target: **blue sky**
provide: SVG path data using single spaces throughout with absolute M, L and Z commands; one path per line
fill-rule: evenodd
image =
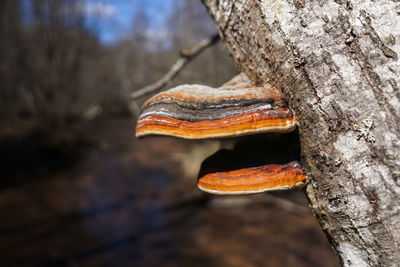
M 132 28 L 132 20 L 139 8 L 144 7 L 146 13 L 151 19 L 151 28 L 161 31 L 165 21 L 174 5 L 175 0 L 87 0 L 85 10 L 88 16 L 88 25 L 94 29 L 101 41 L 107 44 L 111 44 L 128 33 Z

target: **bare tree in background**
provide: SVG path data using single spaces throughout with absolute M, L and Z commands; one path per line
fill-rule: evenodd
M 80 94 L 83 62 L 94 55 L 98 43 L 84 26 L 84 18 L 80 9 L 80 1 L 68 0 L 59 1 L 51 0 L 37 0 L 33 1 L 1 1 L 5 8 L 1 8 L 3 22 L 1 27 L 5 42 L 1 43 L 5 46 L 0 50 L 2 60 L 1 79 L 2 94 L 7 98 L 1 99 L 3 103 L 1 113 L 8 116 L 23 113 L 35 114 L 42 119 L 57 118 L 78 113 L 76 103 Z
M 65 115 L 77 113 L 75 103 L 78 99 L 80 89 L 80 73 L 82 73 L 83 62 L 93 55 L 97 45 L 95 41 L 84 27 L 84 18 L 79 9 L 80 1 L 68 0 L 59 1 L 49 0 L 31 1 L 33 14 L 31 26 L 28 30 L 35 45 L 28 44 L 27 50 L 30 54 L 25 63 L 30 78 L 26 85 L 32 93 L 36 110 L 41 116 L 59 117 Z
M 17 1 L 0 1 L 0 36 L 2 36 L 2 40 L 0 43 L 0 80 L 1 84 L 0 97 L 1 101 L 0 110 L 0 114 L 5 113 L 14 114 L 15 107 L 13 101 L 15 97 L 18 86 L 15 85 L 15 81 L 19 80 L 21 73 L 19 73 L 18 64 L 18 51 L 20 47 L 20 42 L 21 34 L 20 30 L 21 8 L 21 2 L 16 0 Z
M 0 3 L 0 33 L 2 37 L 0 44 L 0 117 L 2 122 L 15 118 L 27 117 L 49 126 L 53 122 L 62 122 L 69 118 L 78 119 L 91 106 L 101 106 L 105 114 L 126 114 L 129 103 L 129 93 L 159 79 L 176 59 L 180 50 L 204 38 L 215 29 L 211 20 L 205 21 L 209 17 L 204 7 L 196 0 L 188 1 L 176 0 L 176 9 L 170 9 L 170 18 L 161 28 L 154 28 L 150 21 L 148 1 L 136 2 L 136 12 L 133 16 L 131 34 L 109 46 L 102 44 L 94 34 L 95 23 L 88 23 L 84 9 L 85 0 L 7 0 Z M 235 69 L 224 47 L 220 46 L 200 56 L 199 61 L 192 64 L 173 83 L 210 81 L 216 85 L 233 76 Z M 204 64 L 210 66 L 204 69 Z

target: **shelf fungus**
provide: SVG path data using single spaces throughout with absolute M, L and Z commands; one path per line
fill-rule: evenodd
M 260 167 L 247 168 L 231 171 L 209 173 L 198 179 L 198 187 L 203 191 L 214 194 L 221 194 L 225 195 L 230 194 L 247 194 L 278 190 L 287 190 L 302 187 L 307 177 L 298 162 L 291 162 L 287 164 L 271 164 Z
M 296 123 L 292 113 L 287 106 L 278 90 L 271 86 L 265 87 L 258 87 L 248 84 L 240 83 L 231 85 L 228 84 L 219 88 L 213 88 L 201 85 L 183 85 L 161 93 L 149 99 L 144 105 L 136 127 L 136 137 L 142 137 L 152 135 L 165 135 L 188 139 L 224 138 L 268 132 L 289 132 L 295 129 Z
M 159 135 L 170 136 L 187 139 L 209 139 L 238 137 L 252 135 L 249 139 L 260 141 L 253 149 L 259 148 L 261 143 L 265 144 L 265 139 L 254 138 L 262 133 L 286 133 L 293 132 L 296 128 L 296 121 L 279 90 L 269 85 L 262 87 L 252 85 L 244 75 L 240 75 L 218 88 L 213 88 L 201 85 L 183 85 L 155 95 L 144 103 L 136 128 L 136 136 L 140 138 L 153 135 Z M 259 156 L 255 154 L 250 146 L 244 146 L 248 152 L 238 154 L 242 158 L 235 164 L 233 160 L 228 160 L 235 168 L 201 168 L 198 180 L 198 188 L 204 191 L 215 194 L 245 194 L 276 190 L 283 190 L 301 187 L 306 180 L 306 176 L 300 165 L 296 161 L 299 157 L 281 160 L 279 165 L 273 161 L 275 152 L 267 151 L 277 143 L 273 141 Z M 249 165 L 243 165 L 243 158 L 251 159 L 248 154 L 256 155 L 255 160 L 265 158 L 265 154 L 272 155 L 272 158 L 254 166 L 254 161 Z M 216 165 L 221 164 L 221 160 L 217 160 Z

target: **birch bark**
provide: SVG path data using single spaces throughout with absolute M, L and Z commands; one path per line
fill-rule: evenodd
M 315 1 L 293 0 L 203 0 L 218 28 L 222 39 L 238 68 L 259 84 L 269 82 L 281 89 L 286 95 L 298 121 L 304 166 L 311 180 L 306 189 L 311 207 L 344 266 L 400 266 L 400 86 L 400 2 L 396 0 L 373 1 L 369 0 L 321 0 Z

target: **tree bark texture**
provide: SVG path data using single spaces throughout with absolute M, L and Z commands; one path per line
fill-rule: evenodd
M 316 216 L 338 254 L 343 266 L 398 266 L 400 262 L 400 80 L 400 2 L 396 0 L 373 1 L 369 0 L 321 0 L 315 1 L 293 0 L 202 0 L 216 23 L 223 41 L 239 69 L 247 74 L 255 83 L 262 84 L 268 82 L 276 86 L 284 92 L 298 121 L 304 166 L 310 178 L 306 191 L 312 207 Z

